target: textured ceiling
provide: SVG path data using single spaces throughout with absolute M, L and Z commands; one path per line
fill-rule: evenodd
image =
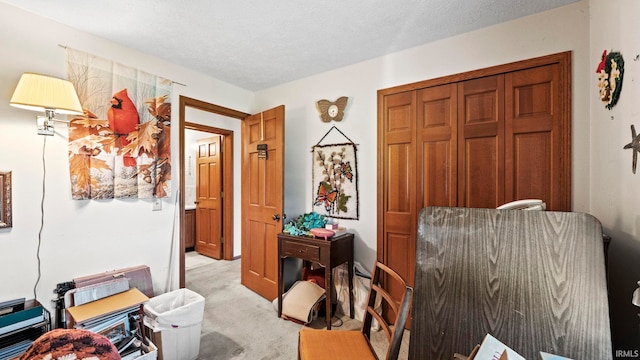
M 78 29 L 200 72 L 245 89 L 255 91 L 415 46 L 572 3 L 579 0 L 289 0 L 108 0 L 0 0 Z

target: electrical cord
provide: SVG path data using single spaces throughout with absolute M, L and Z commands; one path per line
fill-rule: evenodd
M 342 265 L 332 270 L 332 271 L 336 270 L 336 273 L 340 272 L 341 275 L 338 280 L 338 287 L 336 296 L 336 300 L 338 305 L 343 301 L 348 301 L 350 300 L 341 299 L 343 294 L 343 290 L 346 284 L 344 283 L 348 281 L 348 269 L 344 269 L 344 265 Z M 336 314 L 331 318 L 336 320 L 336 323 L 332 322 L 332 327 L 341 327 L 343 324 L 343 320 Z M 337 313 L 337 308 L 335 312 Z M 335 282 L 335 276 L 334 279 Z
M 37 262 L 37 278 L 33 288 L 34 299 L 37 301 L 37 287 L 40 281 L 41 277 L 41 264 L 40 251 L 42 240 L 42 233 L 44 225 L 44 206 L 46 182 L 46 163 L 45 159 L 46 141 L 47 136 L 43 136 L 42 159 L 43 176 L 42 181 L 42 194 L 40 207 L 41 213 L 41 217 L 40 228 L 38 234 L 38 240 L 36 256 Z

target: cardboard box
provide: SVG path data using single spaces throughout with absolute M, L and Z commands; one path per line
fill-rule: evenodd
M 157 346 L 152 342 L 154 341 L 150 341 L 148 346 L 142 345 L 145 352 L 146 353 L 141 356 L 137 357 L 136 360 L 156 360 L 158 357 L 158 350 Z
M 77 288 L 81 288 L 87 286 L 121 278 L 125 278 L 129 279 L 130 286 L 137 288 L 143 293 L 150 298 L 154 296 L 153 287 L 150 269 L 146 264 L 132 267 L 86 276 L 74 278 L 74 282 Z

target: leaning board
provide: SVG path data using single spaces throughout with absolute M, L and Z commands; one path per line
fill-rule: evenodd
M 468 353 L 489 333 L 527 359 L 539 359 L 541 351 L 560 355 L 575 359 L 611 359 L 612 355 L 602 230 L 599 221 L 588 214 L 560 212 L 428 207 L 421 211 L 418 221 L 413 315 L 409 359 L 450 359 L 454 353 Z

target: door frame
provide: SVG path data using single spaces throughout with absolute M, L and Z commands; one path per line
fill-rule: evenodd
M 185 113 L 187 107 L 228 117 L 237 119 L 242 121 L 251 114 L 213 104 L 180 95 L 179 98 L 179 117 L 178 121 L 179 141 L 179 162 L 181 165 L 179 169 L 179 178 L 180 188 L 179 205 L 180 209 L 179 218 L 179 230 L 180 234 L 179 255 L 179 284 L 180 288 L 185 288 L 185 253 L 184 249 L 185 239 L 185 200 L 183 195 L 185 191 L 185 166 L 184 162 L 185 150 L 184 137 L 186 129 L 198 130 L 210 132 L 212 130 L 217 133 L 224 134 L 233 133 L 231 131 L 194 123 L 187 122 Z M 231 260 L 233 256 L 233 171 L 227 171 L 227 166 L 233 167 L 233 141 L 225 141 L 224 178 L 225 192 L 223 229 L 225 236 L 231 236 L 228 241 L 225 237 L 224 255 L 224 259 Z

